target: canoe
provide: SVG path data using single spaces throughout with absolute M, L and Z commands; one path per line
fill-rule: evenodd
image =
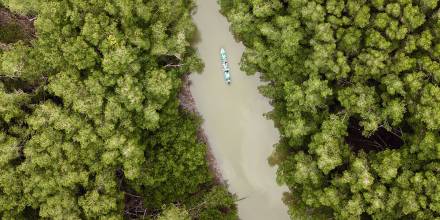
M 226 52 L 224 48 L 221 48 L 220 53 L 220 55 L 224 77 L 225 82 L 229 85 L 231 82 L 231 75 L 229 65 L 227 60 L 227 56 Z

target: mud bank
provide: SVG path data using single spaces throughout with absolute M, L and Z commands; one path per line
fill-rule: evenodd
M 227 185 L 226 181 L 223 178 L 214 156 L 207 137 L 203 128 L 200 126 L 197 132 L 197 137 L 199 141 L 205 144 L 207 148 L 206 151 L 206 159 L 210 172 L 213 176 L 214 180 L 216 184 Z M 202 118 L 200 114 L 197 110 L 196 104 L 194 99 L 191 93 L 190 88 L 192 82 L 189 78 L 189 74 L 185 74 L 182 78 L 182 86 L 181 90 L 179 94 L 180 106 L 181 108 L 194 114 L 198 117 Z

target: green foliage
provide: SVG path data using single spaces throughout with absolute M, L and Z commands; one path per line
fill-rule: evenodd
M 5 0 L 1 2 L 13 10 L 38 14 L 35 26 L 39 37 L 29 45 L 19 43 L 1 54 L 0 85 L 0 198 L 0 218 L 7 219 L 120 219 L 126 217 L 135 218 L 140 213 L 131 213 L 131 207 L 134 203 L 129 195 L 139 195 L 136 206 L 142 203 L 149 216 L 155 216 L 161 211 L 164 204 L 188 203 L 188 210 L 193 210 L 192 201 L 201 198 L 212 198 L 208 204 L 201 207 L 201 212 L 215 212 L 218 219 L 237 219 L 233 197 L 224 188 L 219 195 L 206 162 L 206 146 L 197 139 L 197 132 L 201 119 L 179 107 L 178 94 L 182 87 L 181 78 L 184 74 L 201 69 L 203 65 L 189 44 L 195 30 L 190 14 L 195 4 L 191 1 L 179 0 L 144 1 L 138 0 L 116 1 L 97 0 L 47 1 L 27 1 Z M 160 219 L 185 219 L 194 218 L 193 213 L 170 206 L 160 215 Z M 225 207 L 233 211 L 223 213 Z M 166 66 L 177 63 L 177 67 Z
M 260 87 L 260 91 L 272 100 L 274 110 L 266 115 L 274 120 L 281 133 L 281 139 L 269 161 L 278 165 L 278 181 L 287 185 L 291 191 L 284 199 L 292 219 L 434 219 L 440 215 L 438 197 L 440 190 L 439 155 L 440 139 L 440 84 L 439 44 L 440 38 L 439 5 L 437 0 L 400 0 L 396 1 L 380 0 L 311 0 L 268 1 L 250 0 L 219 0 L 221 10 L 231 23 L 231 29 L 246 47 L 241 64 L 242 69 L 249 73 L 262 72 L 269 85 Z
M 187 207 L 191 207 L 189 210 L 192 217 L 197 218 L 203 220 L 215 220 L 220 219 L 229 220 L 233 220 L 237 219 L 237 210 L 235 206 L 236 199 L 234 195 L 232 198 L 227 190 L 224 186 L 214 186 L 202 195 L 199 197 L 194 198 L 187 203 Z
M 170 206 L 165 208 L 165 209 L 162 213 L 157 219 L 160 220 L 190 220 L 190 217 L 187 211 L 183 209 L 177 207 L 173 205 Z
M 7 7 L 11 10 L 17 13 L 22 14 L 32 14 L 36 12 L 38 7 L 41 2 L 40 0 L 0 0 L 0 5 L 3 5 Z

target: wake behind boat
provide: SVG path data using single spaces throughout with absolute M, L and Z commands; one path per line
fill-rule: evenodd
M 227 84 L 229 85 L 231 82 L 231 78 L 229 65 L 227 60 L 227 56 L 226 52 L 224 48 L 221 48 L 220 53 L 222 66 L 224 75 L 224 79 Z

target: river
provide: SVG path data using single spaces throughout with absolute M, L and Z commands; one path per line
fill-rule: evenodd
M 257 89 L 260 82 L 257 76 L 248 76 L 239 69 L 239 61 L 244 50 L 244 46 L 240 43 L 236 42 L 229 30 L 229 25 L 225 17 L 219 13 L 219 6 L 215 0 L 197 0 L 198 7 L 196 13 L 192 16 L 199 31 L 200 37 L 196 47 L 205 64 L 205 68 L 203 74 L 191 74 L 190 79 L 192 83 L 190 89 L 195 101 L 198 110 L 204 120 L 202 126 L 207 136 L 219 169 L 223 177 L 229 185 L 229 190 L 244 199 L 238 202 L 239 217 L 243 220 L 283 220 L 288 219 L 287 208 L 281 201 L 282 194 L 288 188 L 277 186 L 276 181 L 276 168 L 269 166 L 267 162 L 268 157 L 272 151 L 272 146 L 278 141 L 279 135 L 272 122 L 263 117 L 263 113 L 270 111 L 269 100 L 260 95 Z M 232 84 L 229 86 L 225 84 L 221 70 L 219 50 L 222 46 L 227 50 L 232 76 Z

